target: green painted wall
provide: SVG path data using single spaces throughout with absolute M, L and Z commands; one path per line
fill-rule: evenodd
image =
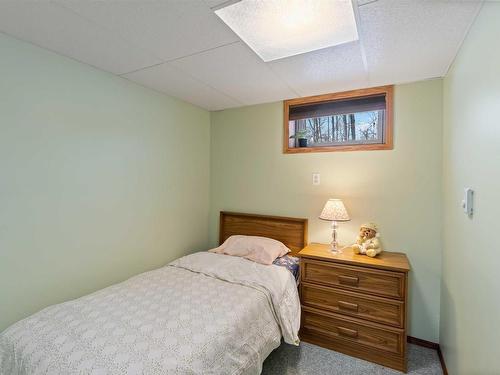
M 206 248 L 208 229 L 210 116 L 208 112 L 178 100 L 156 93 L 125 80 L 0 34 L 0 330 L 15 321 L 51 304 L 74 298 L 122 280 L 141 272 L 158 267 L 187 252 Z
M 219 210 L 229 210 L 309 218 L 309 240 L 319 242 L 330 242 L 331 234 L 329 223 L 317 219 L 326 200 L 331 197 L 343 198 L 353 220 L 340 226 L 341 242 L 352 243 L 362 222 L 372 220 L 379 223 L 386 250 L 407 252 L 413 268 L 410 279 L 411 289 L 410 334 L 419 338 L 438 342 L 441 259 L 442 94 L 442 80 L 433 80 L 398 86 L 395 90 L 395 149 L 388 151 L 288 154 L 282 154 L 282 102 L 240 108 L 211 113 L 211 193 L 210 238 L 212 247 L 217 241 Z M 321 173 L 321 186 L 312 186 L 312 172 Z
M 499 374 L 500 362 L 498 343 L 500 324 L 500 280 L 498 276 L 500 257 L 495 238 L 500 233 L 498 196 L 500 192 L 500 132 L 499 115 L 500 93 L 500 50 L 497 45 L 500 34 L 500 3 L 486 2 L 471 29 L 449 73 L 444 80 L 444 239 L 440 337 L 445 360 L 451 374 Z M 475 214 L 471 220 L 464 214 L 461 205 L 463 190 L 466 186 L 474 189 Z

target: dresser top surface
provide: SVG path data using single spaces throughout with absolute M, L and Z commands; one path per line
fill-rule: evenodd
M 341 254 L 333 254 L 330 249 L 330 245 L 317 243 L 312 243 L 299 252 L 299 257 L 303 257 L 331 261 L 331 262 L 375 268 L 405 272 L 410 270 L 409 262 L 407 257 L 404 253 L 388 252 L 385 251 L 373 258 L 363 255 L 355 254 L 350 247 L 343 249 Z

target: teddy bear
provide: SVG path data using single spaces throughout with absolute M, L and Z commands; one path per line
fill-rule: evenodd
M 383 251 L 379 237 L 378 229 L 376 224 L 372 222 L 361 225 L 358 237 L 357 238 L 356 243 L 351 246 L 355 254 L 364 254 L 370 257 L 374 257 L 379 254 Z

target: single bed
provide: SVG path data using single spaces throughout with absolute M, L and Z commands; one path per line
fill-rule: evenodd
M 287 269 L 275 265 L 266 266 L 242 258 L 204 252 L 199 252 L 176 260 L 164 267 L 132 277 L 128 280 L 75 300 L 52 306 L 16 323 L 0 334 L 0 374 L 227 374 L 259 374 L 266 356 L 280 344 L 281 338 L 291 344 L 298 344 L 298 331 L 300 324 L 300 304 L 294 278 Z M 233 234 L 240 234 L 264 236 L 279 240 L 296 253 L 306 244 L 307 220 L 269 216 L 221 212 L 220 231 L 220 243 Z

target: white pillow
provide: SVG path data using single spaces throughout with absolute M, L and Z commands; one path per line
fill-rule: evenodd
M 256 236 L 234 235 L 228 238 L 222 245 L 208 251 L 210 252 L 242 257 L 266 265 L 271 265 L 275 259 L 284 255 L 291 251 L 282 242 L 269 238 Z

